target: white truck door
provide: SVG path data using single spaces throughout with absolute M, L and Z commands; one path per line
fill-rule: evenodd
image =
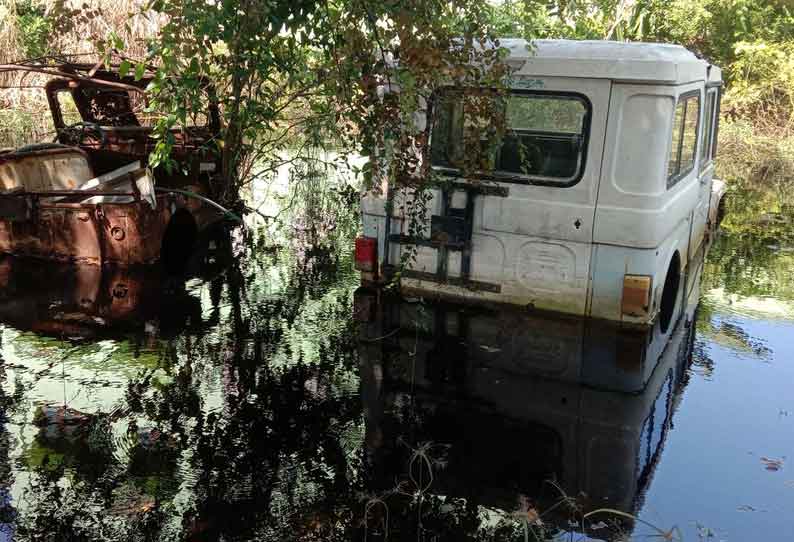
M 611 86 L 609 79 L 519 78 L 506 103 L 507 134 L 494 159 L 494 169 L 473 182 L 455 178 L 455 154 L 463 152 L 459 129 L 465 124 L 464 111 L 454 103 L 460 92 L 452 91 L 436 104 L 432 141 L 432 169 L 450 179 L 427 201 L 427 226 L 421 231 L 411 231 L 409 220 L 396 220 L 391 227 L 389 263 L 396 264 L 405 250 L 416 250 L 416 256 L 400 276 L 408 287 L 467 297 L 471 296 L 575 314 L 585 314 L 594 217 Z

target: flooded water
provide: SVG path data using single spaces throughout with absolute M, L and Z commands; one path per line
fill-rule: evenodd
M 408 299 L 375 298 L 360 290 L 351 259 L 356 213 L 320 225 L 299 216 L 286 221 L 289 235 L 251 227 L 228 242 L 213 241 L 195 258 L 193 275 L 178 279 L 158 273 L 45 266 L 6 258 L 0 262 L 0 403 L 0 540 L 613 540 L 665 535 L 686 540 L 768 540 L 785 538 L 794 521 L 794 417 L 794 340 L 794 213 L 771 194 L 759 195 L 750 209 L 740 193 L 706 263 L 688 275 L 678 323 L 670 332 L 631 333 L 598 323 L 505 311 L 491 312 Z

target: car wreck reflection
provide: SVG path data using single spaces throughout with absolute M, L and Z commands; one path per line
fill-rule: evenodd
M 363 323 L 360 338 L 361 389 L 366 423 L 365 449 L 369 461 L 373 499 L 365 524 L 385 536 L 386 506 L 392 538 L 399 530 L 438 535 L 438 524 L 462 525 L 450 517 L 457 501 L 466 510 L 495 511 L 497 530 L 503 536 L 518 524 L 541 540 L 566 531 L 582 532 L 595 539 L 617 539 L 631 533 L 662 452 L 676 407 L 687 382 L 695 331 L 693 323 L 699 293 L 700 267 L 695 265 L 679 304 L 678 324 L 665 335 L 657 327 L 646 331 L 630 330 L 605 323 L 536 315 L 507 310 L 485 311 L 467 307 L 383 298 L 376 300 L 359 290 L 356 306 Z M 389 502 L 400 502 L 400 496 L 411 495 L 413 514 L 399 515 Z M 408 521 L 400 526 L 395 517 Z
M 57 337 L 75 338 L 110 337 L 128 333 L 163 337 L 174 336 L 189 327 L 201 325 L 201 302 L 185 290 L 185 281 L 194 276 L 206 280 L 221 272 L 230 260 L 228 240 L 222 230 L 215 231 L 201 239 L 183 273 L 175 275 L 161 265 L 127 267 L 72 264 L 11 256 L 0 256 L 0 321 L 21 330 Z

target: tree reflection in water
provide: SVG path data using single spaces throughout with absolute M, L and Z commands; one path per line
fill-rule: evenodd
M 682 331 L 672 353 L 662 354 L 659 338 L 609 335 L 578 322 L 523 321 L 508 314 L 474 315 L 447 307 L 378 308 L 378 318 L 363 324 L 352 318 L 358 276 L 352 272 L 349 235 L 341 245 L 271 248 L 260 239 L 250 240 L 236 263 L 179 286 L 149 281 L 146 288 L 155 292 L 122 313 L 112 293 L 120 280 L 98 279 L 93 303 L 71 296 L 57 304 L 50 294 L 39 292 L 34 329 L 72 313 L 69 335 L 88 328 L 91 341 L 57 340 L 27 332 L 21 320 L 4 327 L 3 336 L 12 340 L 10 374 L 3 375 L 4 430 L 0 442 L 0 533 L 13 533 L 14 540 L 476 540 L 550 538 L 572 530 L 612 539 L 633 524 L 601 517 L 583 524 L 582 513 L 606 504 L 636 514 L 657 463 L 688 362 L 691 333 Z M 575 458 L 594 442 L 607 442 L 592 466 L 577 465 Z M 623 413 L 620 423 L 603 428 L 614 408 Z M 693 330 L 682 298 L 682 330 Z M 124 276 L 129 291 L 135 290 L 135 275 Z M 52 285 L 61 295 L 71 287 Z M 29 421 L 38 408 L 38 427 Z

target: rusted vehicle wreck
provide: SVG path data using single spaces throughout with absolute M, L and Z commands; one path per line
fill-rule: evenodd
M 160 167 L 153 172 L 148 167 L 148 158 L 156 143 L 151 122 L 144 112 L 146 101 L 144 90 L 151 79 L 151 73 L 137 79 L 91 65 L 67 64 L 55 67 L 28 66 L 0 67 L 4 71 L 15 69 L 54 75 L 44 86 L 56 133 L 55 141 L 0 151 L 0 253 L 100 265 L 108 264 L 127 265 L 150 264 L 162 259 L 167 264 L 187 259 L 199 232 L 223 217 L 222 209 L 207 198 L 212 177 L 220 172 L 220 160 L 211 143 L 221 126 L 218 105 L 208 104 L 203 125 L 172 131 L 175 142 L 172 156 L 180 166 L 171 173 Z

